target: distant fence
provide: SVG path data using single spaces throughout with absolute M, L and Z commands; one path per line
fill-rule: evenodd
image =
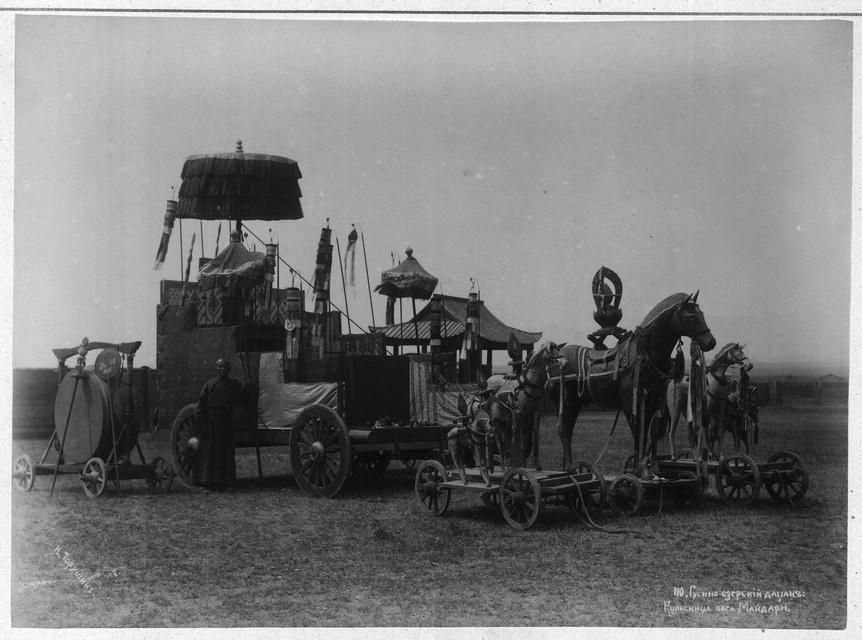
M 791 376 L 771 378 L 766 381 L 754 381 L 758 386 L 757 402 L 762 405 L 770 404 L 785 405 L 847 405 L 849 394 L 849 383 L 847 379 L 830 375 L 821 377 L 801 377 Z

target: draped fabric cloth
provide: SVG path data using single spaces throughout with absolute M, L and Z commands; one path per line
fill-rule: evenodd
M 193 470 L 193 478 L 198 484 L 220 486 L 230 485 L 236 480 L 235 453 L 233 438 L 233 422 L 232 415 L 235 408 L 243 405 L 244 397 L 242 386 L 238 380 L 231 378 L 224 379 L 216 377 L 206 382 L 203 387 L 197 405 L 195 417 L 196 430 L 200 443 Z
M 706 442 L 705 423 L 707 419 L 707 382 L 706 378 L 707 368 L 703 353 L 698 344 L 693 341 L 690 346 L 690 357 L 691 361 L 688 403 L 689 422 L 691 421 L 699 439 L 699 450 Z
M 266 258 L 264 254 L 250 251 L 240 242 L 232 241 L 221 253 L 206 264 L 199 273 L 199 290 L 204 291 L 226 287 L 227 288 L 249 289 L 265 282 L 267 270 Z

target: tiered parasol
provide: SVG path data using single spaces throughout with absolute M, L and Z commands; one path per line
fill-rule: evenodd
M 387 307 L 387 324 L 394 324 L 394 298 L 411 298 L 413 306 L 414 326 L 416 314 L 415 299 L 429 299 L 433 294 L 439 279 L 427 272 L 413 255 L 413 249 L 408 247 L 405 251 L 407 257 L 395 267 L 381 273 L 381 282 L 374 290 L 390 298 Z M 418 340 L 418 326 L 415 326 L 417 342 Z
M 242 142 L 238 140 L 236 152 L 189 156 L 184 163 L 181 174 L 182 180 L 176 217 L 209 220 L 236 219 L 238 230 L 241 220 L 295 220 L 303 217 L 300 201 L 301 193 L 298 181 L 302 176 L 296 161 L 282 156 L 243 153 Z

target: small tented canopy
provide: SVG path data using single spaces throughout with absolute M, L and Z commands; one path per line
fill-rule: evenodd
M 264 282 L 267 268 L 264 254 L 250 251 L 240 241 L 238 232 L 232 232 L 229 245 L 202 268 L 199 275 L 199 290 L 204 291 L 224 287 L 244 289 L 249 289 Z
M 413 251 L 410 247 L 405 250 L 407 256 L 400 264 L 381 273 L 381 282 L 374 290 L 384 295 L 396 298 L 408 298 L 429 299 L 433 294 L 438 282 L 437 278 L 426 271 L 413 255 Z

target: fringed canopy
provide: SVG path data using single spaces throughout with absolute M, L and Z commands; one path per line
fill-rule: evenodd
M 407 258 L 394 268 L 381 272 L 381 283 L 374 289 L 381 294 L 397 298 L 408 298 L 429 299 L 433 294 L 438 282 L 437 278 L 426 271 L 412 255 L 412 249 L 408 248 L 406 252 Z
M 298 180 L 302 177 L 297 162 L 289 158 L 272 155 L 243 153 L 239 151 L 232 153 L 188 156 L 181 172 L 182 181 L 179 192 L 177 217 L 210 220 L 295 220 L 303 217 L 300 201 L 301 193 Z

